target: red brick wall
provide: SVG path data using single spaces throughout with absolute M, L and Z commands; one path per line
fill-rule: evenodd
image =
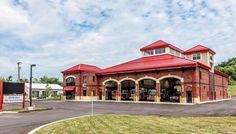
M 200 101 L 209 101 L 210 99 L 210 93 L 209 89 L 210 91 L 209 74 L 210 72 L 207 70 L 200 68 L 198 68 L 198 72 L 197 73 L 199 77 L 198 78 L 198 87 L 199 91 Z
M 194 97 L 198 97 L 199 95 L 201 102 L 210 100 L 210 87 L 209 74 L 210 74 L 209 70 L 207 70 L 200 68 L 191 68 L 189 69 L 177 69 L 173 70 L 155 71 L 132 73 L 121 74 L 101 75 L 96 76 L 95 73 L 90 72 L 86 72 L 70 74 L 64 74 L 63 77 L 63 85 L 66 86 L 66 82 L 65 78 L 70 75 L 72 75 L 76 77 L 76 95 L 82 95 L 83 87 L 83 83 L 81 83 L 81 79 L 83 75 L 87 75 L 87 96 L 91 95 L 91 91 L 95 91 L 95 95 L 99 95 L 98 93 L 102 92 L 102 85 L 104 81 L 109 79 L 111 78 L 116 80 L 119 81 L 125 78 L 131 78 L 137 80 L 146 76 L 151 77 L 157 79 L 163 76 L 172 75 L 178 76 L 184 79 L 184 83 L 182 83 L 184 88 L 182 90 L 182 97 L 186 97 L 186 90 L 192 90 L 192 96 Z M 219 99 L 228 98 L 227 87 L 228 89 L 228 79 L 219 75 L 215 74 L 215 94 L 216 99 Z M 93 81 L 93 76 L 95 76 L 95 81 Z
M 182 92 L 182 97 L 185 97 L 186 95 L 186 90 L 189 86 L 191 91 L 192 90 L 192 86 L 196 87 L 196 71 L 194 71 L 191 69 L 175 69 L 177 70 L 172 70 L 158 71 L 146 72 L 134 73 L 122 74 L 108 75 L 102 76 L 98 76 L 98 82 L 100 87 L 102 87 L 103 82 L 106 80 L 111 78 L 119 81 L 127 77 L 132 78 L 136 80 L 137 80 L 146 76 L 151 77 L 153 77 L 157 79 L 163 76 L 172 75 L 178 76 L 184 78 L 184 80 Z M 197 92 L 194 92 L 193 96 L 197 96 L 198 95 Z M 99 88 L 100 92 L 102 89 L 103 88 Z M 195 90 L 197 89 L 195 88 L 194 88 Z
M 227 88 L 228 90 L 228 79 L 224 77 L 220 76 L 222 75 L 215 74 L 215 96 L 216 100 L 228 98 L 228 93 Z
M 95 95 L 97 93 L 96 91 L 97 87 L 96 89 L 97 83 L 97 79 L 95 73 L 91 72 L 82 72 L 80 73 L 76 73 L 64 74 L 63 77 L 63 86 L 66 86 L 66 77 L 71 76 L 77 77 L 76 78 L 76 95 L 81 95 L 82 97 L 83 93 L 83 84 L 84 84 L 82 80 L 82 78 L 85 74 L 87 76 L 87 80 L 86 84 L 87 88 L 86 87 L 87 91 L 87 96 L 90 95 L 91 95 L 91 91 L 95 91 Z M 93 81 L 93 76 L 95 76 L 95 81 Z

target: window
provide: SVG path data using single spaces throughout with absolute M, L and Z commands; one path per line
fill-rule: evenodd
M 57 91 L 53 91 L 52 96 L 56 97 L 57 95 Z
M 174 55 L 175 53 L 176 52 L 172 49 L 170 49 L 170 53 Z
M 158 54 L 165 53 L 165 48 L 158 48 L 160 49 L 155 49 L 155 54 Z
M 39 97 L 39 91 L 32 91 L 32 97 Z
M 42 91 L 42 96 L 40 97 L 46 97 L 46 91 Z
M 95 76 L 93 76 L 93 82 L 95 82 Z
M 87 89 L 85 88 L 83 88 L 83 96 L 86 96 L 87 94 Z
M 153 55 L 154 53 L 154 51 L 152 50 L 146 50 L 148 51 L 144 51 L 144 56 Z
M 83 77 L 83 83 L 86 83 L 87 81 L 87 76 L 85 74 Z
M 180 52 L 176 51 L 177 50 L 170 49 L 170 53 L 173 55 L 180 57 Z
M 75 86 L 75 79 L 76 78 L 70 77 L 66 79 L 66 86 Z
M 213 57 L 214 56 L 210 55 L 210 60 L 213 61 Z
M 178 56 L 180 56 L 180 52 L 175 51 L 175 55 Z
M 200 60 L 201 58 L 201 54 L 199 53 L 195 53 L 197 54 L 193 54 L 193 60 Z

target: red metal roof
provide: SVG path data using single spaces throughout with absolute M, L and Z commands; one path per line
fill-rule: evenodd
M 184 51 L 168 43 L 161 40 L 159 40 L 155 42 L 140 49 L 140 51 L 144 51 L 149 50 L 160 48 L 167 47 L 169 47 L 181 53 L 185 52 Z
M 196 46 L 191 48 L 185 51 L 184 54 L 188 54 L 198 52 L 204 52 L 209 51 L 214 54 L 215 54 L 215 52 L 209 48 L 202 45 L 198 45 Z
M 95 66 L 91 65 L 82 64 L 78 64 L 78 65 L 72 67 L 66 70 L 62 71 L 62 73 L 68 73 L 81 71 L 94 72 L 96 73 L 100 71 L 101 69 Z
M 105 74 L 111 74 L 120 73 L 135 72 L 142 71 L 157 70 L 170 69 L 188 67 L 193 67 L 200 66 L 209 69 L 211 68 L 200 63 L 190 60 L 182 58 L 167 54 L 163 54 L 165 55 L 159 55 L 144 57 L 139 58 L 128 62 L 111 67 L 107 68 L 97 73 L 102 75 Z
M 225 73 L 221 72 L 220 71 L 215 69 L 214 72 L 214 73 L 228 78 L 230 76 L 226 74 Z

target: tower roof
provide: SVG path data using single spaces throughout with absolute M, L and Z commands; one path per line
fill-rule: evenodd
M 211 49 L 202 45 L 201 46 L 200 44 L 196 46 L 189 49 L 184 52 L 184 54 L 188 54 L 198 52 L 204 52 L 208 51 L 212 53 L 213 54 L 215 54 L 215 52 Z
M 101 71 L 101 69 L 97 67 L 92 65 L 83 64 L 80 64 L 76 65 L 66 70 L 62 71 L 62 73 L 66 73 L 77 72 L 82 71 L 93 72 L 97 73 L 97 72 Z
M 154 49 L 166 47 L 169 47 L 181 53 L 185 52 L 184 51 L 176 47 L 171 44 L 161 40 L 157 40 L 159 41 L 153 42 L 153 43 L 142 48 L 139 50 L 142 51 L 150 50 Z

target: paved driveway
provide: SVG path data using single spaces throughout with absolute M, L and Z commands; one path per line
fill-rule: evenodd
M 158 115 L 191 116 L 236 116 L 236 99 L 232 99 L 234 100 L 227 101 L 208 104 L 196 105 L 181 105 L 159 104 L 142 104 L 132 103 L 100 102 L 94 102 L 94 114 L 123 114 L 154 115 Z M 0 134 L 24 134 L 37 127 L 44 124 L 61 119 L 73 117 L 90 114 L 91 112 L 91 102 L 52 102 L 48 102 L 35 102 L 36 106 L 44 106 L 51 107 L 55 108 L 52 110 L 37 112 L 26 113 L 12 114 L 0 114 Z

